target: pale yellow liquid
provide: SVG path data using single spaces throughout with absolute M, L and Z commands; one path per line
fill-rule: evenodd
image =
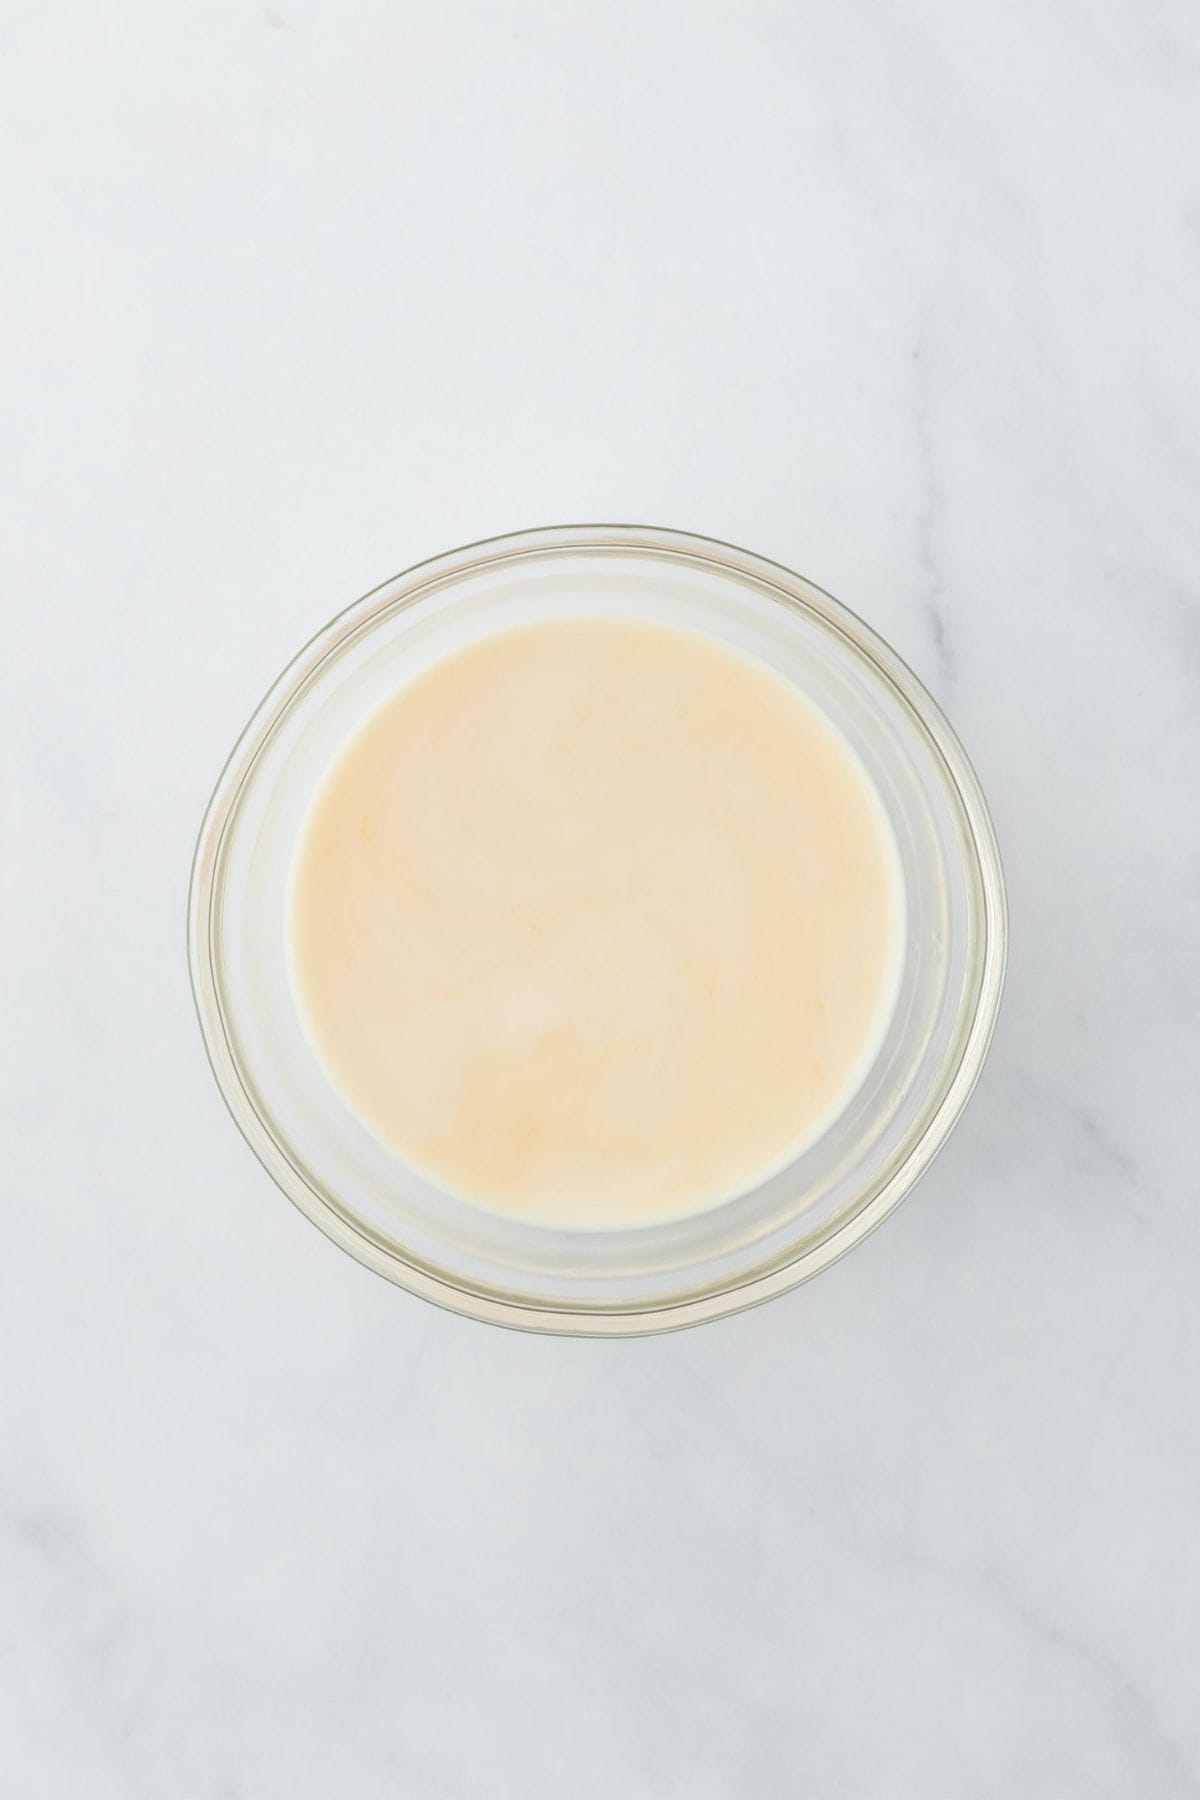
M 303 827 L 291 884 L 292 973 L 309 1036 L 338 1091 L 373 1133 L 409 1163 L 464 1197 L 531 1221 L 591 1227 L 659 1221 L 736 1194 L 786 1162 L 842 1110 L 876 1051 L 893 1002 L 902 911 L 895 850 L 879 801 L 851 750 L 825 716 L 766 668 L 694 633 L 624 621 L 559 620 L 508 631 L 448 656 L 384 703 L 349 741 L 323 781 Z

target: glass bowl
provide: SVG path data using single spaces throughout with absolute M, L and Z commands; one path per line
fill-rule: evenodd
M 856 616 L 806 580 L 749 552 L 689 534 L 643 527 L 593 526 L 535 530 L 458 549 L 397 576 L 340 614 L 296 656 L 257 709 L 223 769 L 199 833 L 189 899 L 189 957 L 195 1002 L 214 1075 L 237 1125 L 276 1183 L 326 1234 L 368 1266 L 416 1294 L 481 1320 L 548 1332 L 624 1336 L 700 1323 L 767 1299 L 819 1272 L 861 1239 L 913 1188 L 958 1119 L 978 1077 L 999 1009 L 1006 953 L 1006 902 L 997 846 L 984 799 L 965 753 L 937 706 L 901 660 Z M 894 830 L 905 890 L 906 926 L 898 999 L 886 1036 L 865 1081 L 828 1130 L 780 1172 L 713 1208 L 664 1223 L 605 1230 L 554 1229 L 495 1214 L 438 1189 L 376 1140 L 333 1090 L 302 1028 L 289 978 L 286 921 L 289 872 L 299 829 L 333 755 L 358 723 L 393 690 L 451 650 L 508 626 L 571 616 L 645 619 L 703 632 L 763 661 L 817 703 L 847 737 L 871 776 Z

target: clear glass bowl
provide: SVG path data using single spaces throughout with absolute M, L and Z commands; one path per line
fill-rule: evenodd
M 197 1010 L 214 1074 L 237 1125 L 278 1186 L 328 1235 L 364 1263 L 413 1292 L 477 1319 L 550 1332 L 625 1336 L 701 1322 L 759 1302 L 817 1273 L 866 1235 L 914 1185 L 954 1126 L 978 1077 L 998 1012 L 1006 953 L 1006 903 L 998 851 L 984 799 L 964 751 L 936 705 L 900 659 L 857 617 L 806 580 L 746 551 L 698 537 L 649 527 L 601 526 L 540 529 L 459 549 L 396 577 L 339 615 L 298 654 L 257 709 L 222 772 L 199 834 L 189 900 L 189 958 Z M 716 1207 L 670 1223 L 603 1231 L 557 1230 L 499 1216 L 438 1190 L 377 1141 L 336 1095 L 302 1030 L 288 975 L 285 917 L 289 869 L 300 825 L 333 754 L 362 718 L 403 682 L 454 648 L 508 626 L 570 615 L 644 618 L 705 632 L 764 661 L 823 707 L 860 755 L 888 812 L 901 858 L 908 917 L 899 997 L 887 1035 L 866 1081 L 826 1133 L 778 1174 Z

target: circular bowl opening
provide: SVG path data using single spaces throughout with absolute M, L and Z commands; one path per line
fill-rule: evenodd
M 747 552 L 699 537 L 651 528 L 600 526 L 535 530 L 457 550 L 396 577 L 334 619 L 289 665 L 251 719 L 222 773 L 200 829 L 189 900 L 189 956 L 196 1006 L 214 1074 L 238 1127 L 279 1186 L 326 1233 L 363 1262 L 413 1292 L 477 1319 L 548 1332 L 625 1336 L 701 1322 L 767 1299 L 818 1272 L 867 1234 L 913 1186 L 957 1121 L 981 1069 L 1002 993 L 1006 943 L 1005 893 L 994 833 L 972 766 L 939 709 L 901 660 L 853 614 L 806 580 Z M 843 734 L 869 774 L 887 814 L 900 860 L 906 919 L 897 1004 L 865 1081 L 823 1135 L 770 1178 L 710 1209 L 664 1223 L 593 1231 L 551 1228 L 492 1213 L 440 1189 L 373 1137 L 333 1089 L 303 1029 L 289 976 L 286 917 L 292 855 L 312 798 L 339 746 L 386 696 L 451 651 L 511 626 L 569 617 L 641 619 L 700 632 L 761 661 L 811 699 Z

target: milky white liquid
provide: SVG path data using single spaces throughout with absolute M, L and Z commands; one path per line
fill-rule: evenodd
M 291 879 L 292 975 L 308 1033 L 337 1090 L 373 1133 L 405 1160 L 461 1196 L 534 1222 L 593 1227 L 662 1221 L 730 1197 L 783 1164 L 835 1118 L 863 1077 L 885 1029 L 896 987 L 902 914 L 896 853 L 879 801 L 855 756 L 825 716 L 767 669 L 698 634 L 633 622 L 561 620 L 512 629 L 448 656 L 384 703 L 349 740 L 323 781 L 304 824 Z

